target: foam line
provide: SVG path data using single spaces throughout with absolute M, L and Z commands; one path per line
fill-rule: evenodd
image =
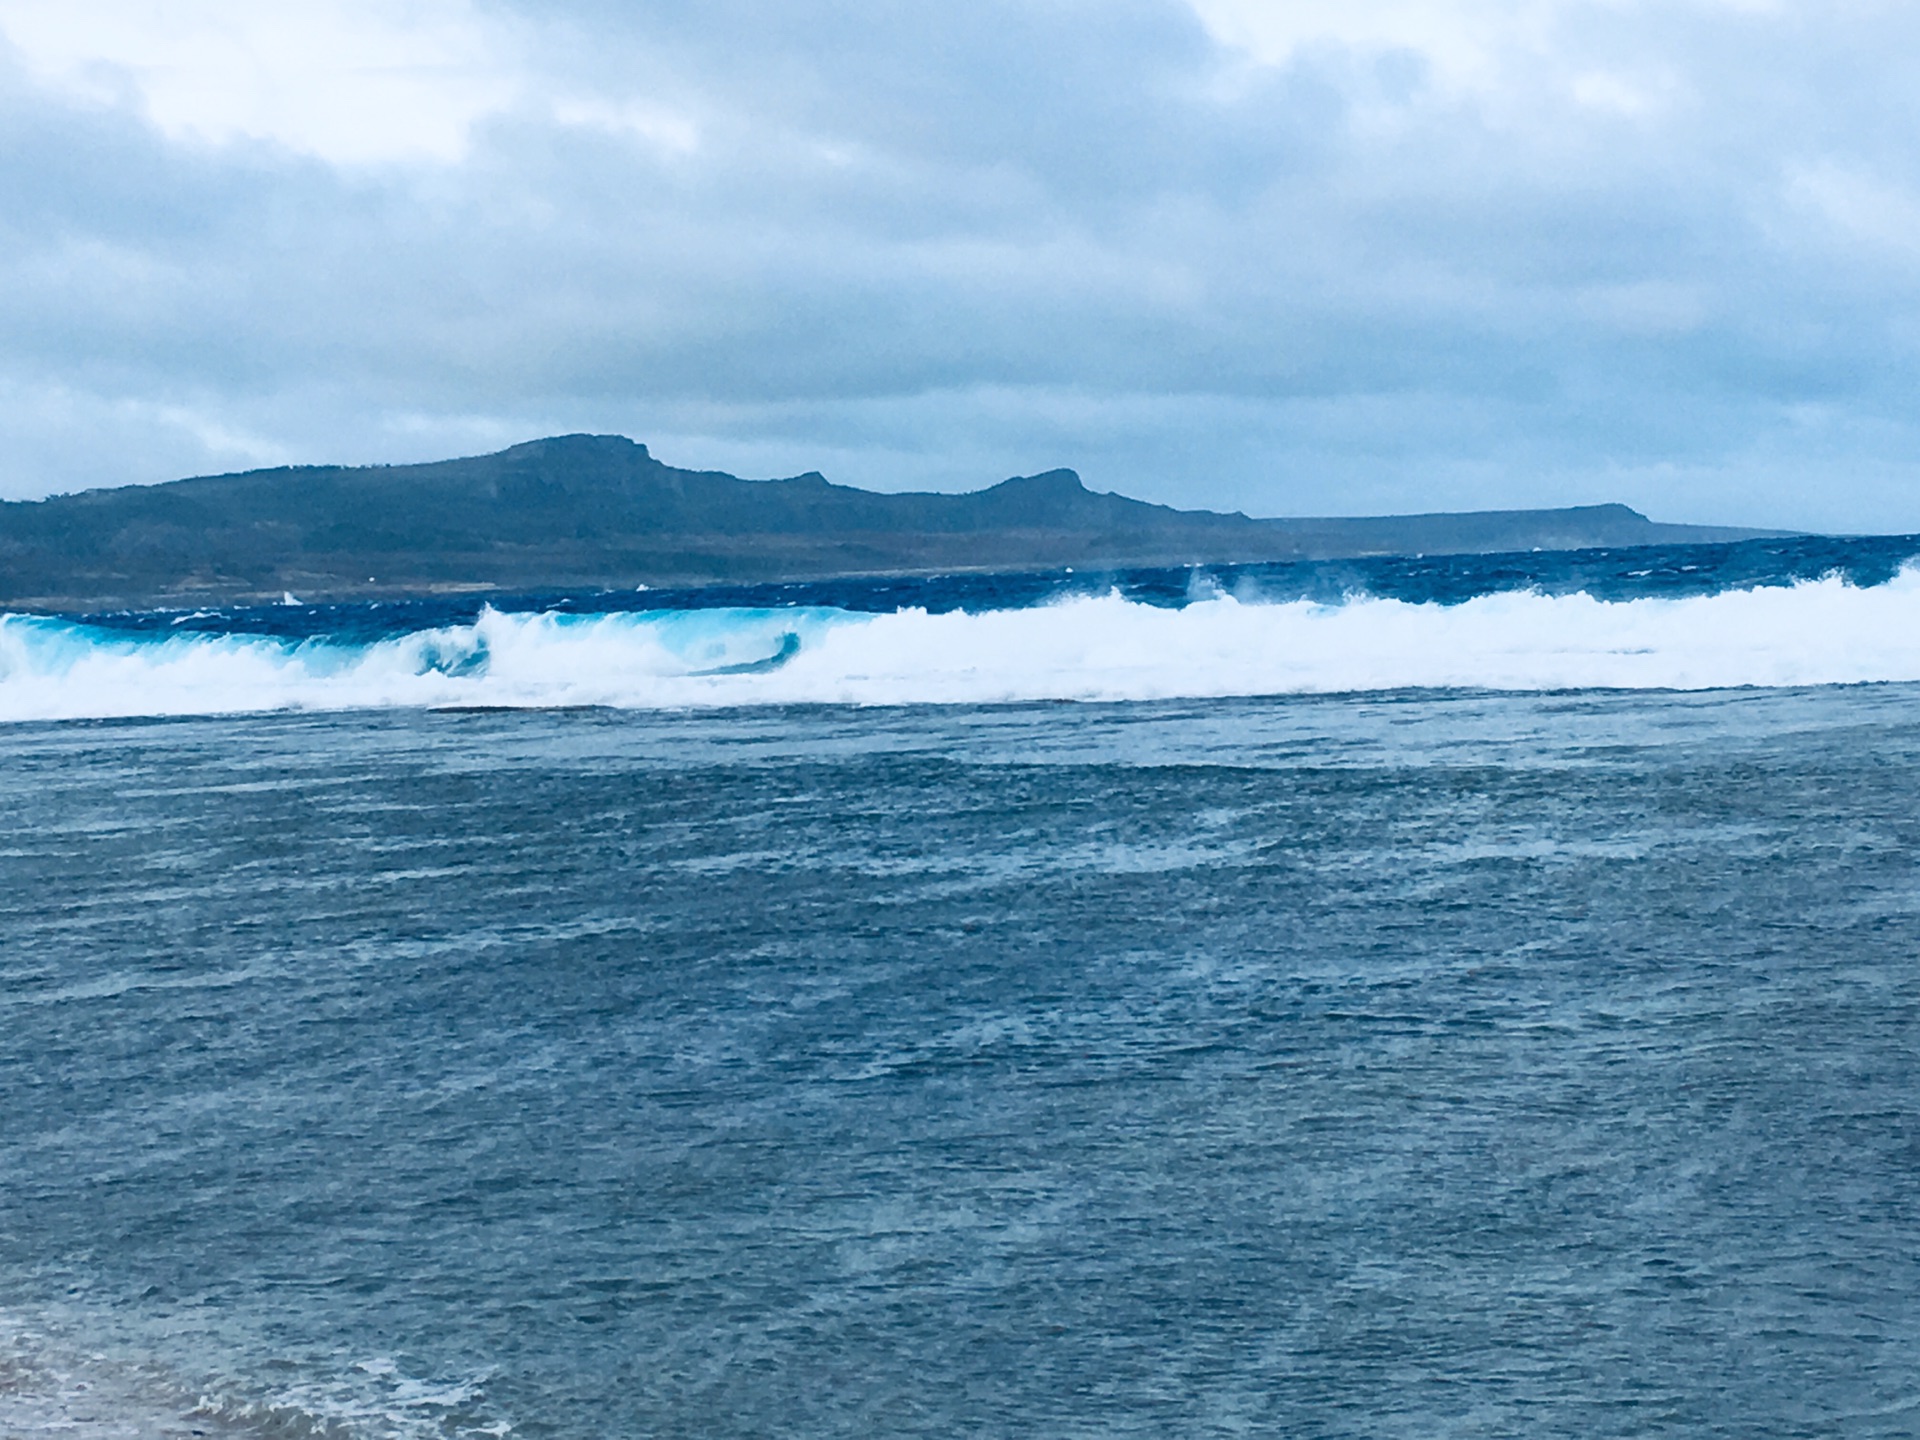
M 1217 595 L 1171 610 L 1108 596 L 982 613 L 857 613 L 830 609 L 714 610 L 590 616 L 483 612 L 476 622 L 364 644 L 235 635 L 117 633 L 39 616 L 0 617 L 0 720 L 449 705 L 668 708 L 819 702 L 861 705 L 1236 696 L 1432 687 L 1520 689 L 1786 686 L 1920 680 L 1920 572 L 1910 567 L 1882 586 L 1856 587 L 1836 578 L 1682 598 L 1605 602 L 1584 594 L 1498 593 L 1447 606 L 1362 597 L 1339 604 L 1257 602 Z

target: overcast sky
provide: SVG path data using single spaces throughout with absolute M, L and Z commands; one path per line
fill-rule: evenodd
M 667 460 L 771 477 L 811 469 L 873 488 L 974 488 L 1012 474 L 1071 464 L 1097 489 L 1252 513 L 1353 513 L 1624 500 L 1663 519 L 1920 531 L 1920 9 L 1844 0 L 970 0 L 964 4 L 861 0 L 302 0 L 0 0 L 0 494 L 14 496 L 271 464 L 437 459 L 574 429 L 627 433 Z

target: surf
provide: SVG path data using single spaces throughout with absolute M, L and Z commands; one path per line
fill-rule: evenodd
M 1113 590 L 1000 609 L 745 607 L 607 613 L 551 608 L 520 613 L 484 607 L 471 621 L 379 636 L 265 634 L 171 627 L 131 631 L 84 620 L 12 614 L 0 618 L 0 721 L 414 707 L 677 709 L 786 704 L 889 705 L 1144 700 L 1404 690 L 1706 689 L 1920 681 L 1920 569 L 1909 563 L 1887 582 L 1863 587 L 1838 576 L 1692 595 L 1616 599 L 1512 589 L 1448 604 L 1357 594 L 1338 601 L 1276 600 L 1197 585 L 1183 605 L 1148 604 Z

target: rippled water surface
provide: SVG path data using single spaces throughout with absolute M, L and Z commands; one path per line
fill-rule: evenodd
M 1899 1436 L 1920 1430 L 1920 725 L 1912 686 L 1695 694 L 1406 695 L 1111 705 L 673 712 L 364 713 L 5 727 L 0 745 L 0 1434 L 676 1435 Z

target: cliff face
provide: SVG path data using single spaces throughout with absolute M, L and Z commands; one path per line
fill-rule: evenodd
M 411 466 L 284 468 L 0 504 L 0 604 L 70 609 L 274 598 L 289 590 L 309 599 L 483 587 L 510 590 L 817 578 L 837 574 L 1220 563 L 1374 554 L 1521 550 L 1727 539 L 1759 533 L 1656 524 L 1624 506 L 1379 518 L 1274 520 L 1171 508 L 1087 490 L 1070 469 L 1018 478 L 967 495 L 883 494 L 832 484 L 816 473 L 768 482 L 669 467 L 624 437 L 575 435 L 535 441 L 491 455 Z

